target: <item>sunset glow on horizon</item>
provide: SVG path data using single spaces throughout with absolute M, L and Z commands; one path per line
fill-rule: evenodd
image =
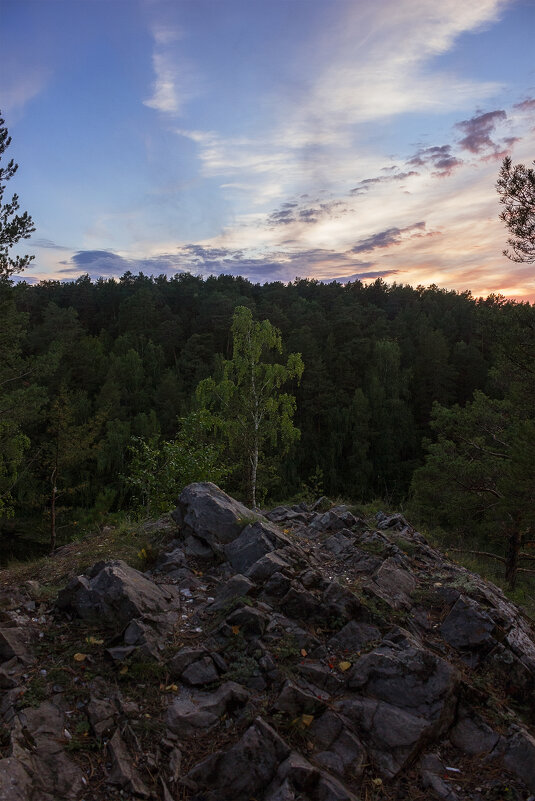
M 293 280 L 296 276 L 327 280 L 372 280 L 444 287 L 483 296 L 494 293 L 535 303 L 534 265 L 512 263 L 502 253 L 508 242 L 495 186 L 504 155 L 530 166 L 535 158 L 535 4 L 530 0 L 380 0 L 77 0 L 0 0 L 4 44 L 0 107 L 13 141 L 7 154 L 21 165 L 9 188 L 35 220 L 36 233 L 17 251 L 36 255 L 24 280 L 118 277 L 128 270 L 148 274 L 241 275 L 254 282 Z

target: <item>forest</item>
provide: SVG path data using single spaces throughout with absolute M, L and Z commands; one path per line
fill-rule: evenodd
M 60 539 L 133 503 L 134 486 L 127 479 L 140 452 L 133 445 L 174 441 L 199 406 L 196 390 L 202 380 L 219 373 L 232 352 L 232 318 L 237 306 L 249 308 L 255 320 L 267 320 L 280 331 L 284 356 L 299 352 L 304 365 L 301 380 L 290 380 L 286 389 L 295 397 L 294 424 L 301 434 L 286 452 L 266 445 L 258 470 L 259 503 L 266 504 L 294 496 L 323 494 L 363 503 L 377 496 L 398 504 L 411 495 L 423 515 L 428 511 L 440 523 L 458 526 L 488 525 L 487 497 L 496 502 L 496 478 L 482 457 L 487 450 L 505 451 L 493 460 L 503 465 L 515 437 L 523 442 L 517 471 L 530 473 L 534 448 L 533 377 L 534 307 L 495 296 L 475 300 L 470 293 L 397 284 L 352 282 L 345 285 L 298 279 L 291 283 L 252 284 L 242 278 L 222 275 L 204 280 L 189 274 L 153 277 L 126 273 L 118 280 L 83 276 L 71 282 L 46 281 L 38 284 L 1 282 L 2 354 L 2 459 L 0 473 L 4 540 L 26 521 L 46 535 L 54 501 Z M 456 458 L 470 463 L 471 498 L 460 505 L 452 489 L 444 488 L 451 501 L 437 508 L 445 462 Z M 239 456 L 225 450 L 219 456 L 235 465 L 221 482 L 228 490 L 243 497 L 243 471 L 239 469 Z M 470 454 L 442 452 L 445 443 L 472 437 L 479 437 Z M 183 448 L 218 440 L 206 428 L 182 439 Z M 484 443 L 486 422 L 492 447 Z

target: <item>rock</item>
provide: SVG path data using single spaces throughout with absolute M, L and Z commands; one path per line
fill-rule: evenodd
M 301 664 L 297 668 L 300 675 L 308 682 L 312 685 L 332 695 L 342 692 L 345 687 L 345 681 L 341 680 L 333 671 L 319 662 L 306 661 Z
M 291 580 L 280 572 L 274 572 L 264 586 L 263 592 L 263 596 L 275 599 L 282 598 L 289 590 L 291 586 Z
M 178 501 L 178 507 L 172 514 L 173 519 L 181 526 L 184 535 L 191 534 L 211 547 L 219 543 L 228 543 L 233 541 L 240 533 L 244 527 L 244 522 L 258 516 L 242 504 L 233 499 L 211 482 L 203 482 L 189 485 L 182 492 Z
M 323 593 L 321 604 L 316 604 L 317 608 L 316 614 L 320 614 L 323 619 L 327 619 L 331 618 L 345 620 L 349 620 L 357 618 L 362 615 L 362 608 L 360 602 L 354 594 L 348 589 L 335 582 L 331 582 L 326 587 Z
M 232 613 L 227 619 L 227 624 L 231 626 L 238 626 L 245 635 L 259 636 L 264 633 L 267 623 L 267 616 L 257 609 L 247 606 L 243 606 Z
M 457 801 L 458 797 L 451 787 L 442 777 L 445 773 L 445 766 L 436 754 L 425 754 L 420 761 L 420 770 L 423 786 L 431 788 L 439 797 L 449 801 Z
M 245 573 L 262 557 L 276 549 L 286 546 L 291 546 L 291 542 L 277 527 L 265 520 L 259 520 L 245 527 L 236 539 L 225 546 L 225 554 L 233 569 L 241 573 Z
M 134 766 L 133 761 L 123 740 L 120 735 L 119 730 L 117 729 L 108 745 L 109 752 L 112 762 L 112 770 L 109 778 L 109 782 L 120 786 L 137 796 L 144 798 L 149 798 L 151 794 L 143 782 L 138 772 Z
M 283 712 L 293 717 L 304 713 L 314 715 L 324 709 L 325 704 L 313 694 L 299 687 L 291 681 L 287 680 L 279 696 L 274 705 L 276 710 Z
M 449 738 L 453 745 L 460 750 L 470 755 L 480 755 L 491 752 L 496 746 L 500 738 L 476 713 L 471 714 L 468 709 L 462 709 L 459 714 L 459 719 L 455 726 L 449 731 Z
M 114 726 L 114 723 L 117 716 L 117 708 L 109 701 L 93 697 L 88 704 L 86 710 L 89 721 L 96 736 L 100 738 L 104 735 L 110 733 Z
M 168 665 L 170 676 L 173 678 L 179 678 L 187 667 L 191 664 L 197 661 L 206 655 L 206 648 L 184 647 L 177 652 L 170 661 Z
M 518 727 L 518 730 L 508 740 L 503 758 L 503 762 L 506 768 L 512 772 L 524 782 L 532 793 L 535 793 L 535 738 L 527 731 L 522 727 Z
M 279 765 L 289 755 L 290 749 L 275 731 L 262 718 L 257 718 L 237 743 L 225 752 L 217 752 L 195 766 L 187 775 L 184 782 L 187 786 L 197 791 L 203 791 L 204 801 L 218 801 L 224 797 L 234 801 L 248 801 L 259 793 L 263 793 L 275 775 Z
M 219 676 L 218 672 L 212 660 L 208 655 L 201 659 L 192 663 L 182 672 L 181 677 L 183 681 L 193 686 L 200 686 L 212 683 L 218 680 Z
M 373 577 L 374 582 L 380 590 L 383 597 L 390 602 L 394 609 L 410 609 L 412 605 L 411 596 L 417 586 L 417 581 L 408 571 L 399 567 L 393 559 L 388 557 L 381 565 Z
M 29 801 L 32 793 L 32 782 L 31 777 L 20 761 L 12 757 L 0 759 L 0 801 Z
M 10 767 L 19 782 L 22 778 L 20 767 L 30 776 L 31 786 L 31 793 L 21 798 L 43 801 L 74 801 L 78 798 L 83 786 L 81 769 L 63 751 L 64 731 L 67 723 L 59 709 L 50 702 L 45 702 L 36 708 L 27 708 L 15 718 L 11 736 L 12 744 L 12 757 L 18 764 L 10 763 Z M 21 791 L 24 782 L 17 788 L 17 792 Z
M 489 615 L 481 610 L 476 602 L 471 599 L 461 596 L 456 602 L 448 615 L 440 627 L 440 633 L 449 644 L 458 649 L 466 649 L 473 650 L 485 645 L 495 644 L 492 635 L 494 623 Z
M 318 610 L 318 604 L 316 598 L 312 595 L 310 591 L 295 586 L 291 586 L 280 602 L 280 608 L 286 615 L 292 618 L 308 620 L 315 616 Z
M 273 573 L 283 571 L 289 567 L 289 563 L 285 560 L 276 552 L 268 552 L 251 565 L 247 572 L 247 576 L 253 581 L 259 583 L 266 581 Z
M 26 636 L 24 631 L 19 628 L 14 628 L 2 627 L 0 630 L 0 662 L 5 662 L 15 657 L 21 662 L 25 664 L 30 664 L 33 660 L 28 650 L 26 643 Z
M 336 651 L 343 651 L 353 653 L 358 652 L 373 642 L 378 642 L 381 638 L 381 632 L 377 627 L 366 623 L 361 623 L 351 620 L 338 632 L 329 641 L 329 646 Z
M 170 587 L 157 585 L 141 573 L 120 560 L 100 562 L 95 565 L 88 577 L 80 576 L 71 580 L 65 589 L 59 592 L 56 604 L 59 609 L 74 612 L 84 620 L 93 621 L 112 628 L 126 625 L 134 618 L 140 617 L 145 614 L 165 612 L 172 608 L 176 601 L 176 593 Z
M 234 682 L 229 681 L 224 684 L 213 693 L 195 693 L 187 694 L 183 692 L 174 700 L 168 710 L 166 722 L 169 729 L 180 737 L 187 737 L 201 729 L 208 729 L 217 723 L 220 715 L 246 703 L 250 694 L 242 687 Z
M 245 576 L 240 574 L 236 574 L 225 583 L 219 587 L 215 595 L 215 599 L 210 607 L 210 611 L 218 611 L 227 608 L 234 599 L 247 596 L 256 590 L 255 584 Z

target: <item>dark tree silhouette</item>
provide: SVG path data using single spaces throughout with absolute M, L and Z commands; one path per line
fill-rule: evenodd
M 530 263 L 535 262 L 535 170 L 522 164 L 512 165 L 511 157 L 506 157 L 503 161 L 497 185 L 497 190 L 500 197 L 500 201 L 505 207 L 499 216 L 506 224 L 511 236 L 507 241 L 513 251 L 503 250 L 504 254 L 513 261 Z
M 22 239 L 28 239 L 35 230 L 31 216 L 26 212 L 18 214 L 19 208 L 18 195 L 14 194 L 5 204 L 3 200 L 7 181 L 12 178 L 18 169 L 18 165 L 11 159 L 6 166 L 0 166 L 0 279 L 6 279 L 15 273 L 19 273 L 27 267 L 34 257 L 29 255 L 13 257 L 9 255 L 10 248 Z M 0 115 L 0 162 L 11 142 L 4 120 Z

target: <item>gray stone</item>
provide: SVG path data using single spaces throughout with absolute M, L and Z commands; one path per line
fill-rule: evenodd
M 486 753 L 490 753 L 495 747 L 499 740 L 499 735 L 495 732 L 475 713 L 471 715 L 468 710 L 464 710 L 463 714 L 460 715 L 457 724 L 449 731 L 449 738 L 453 745 L 460 750 L 470 755 L 480 755 Z
M 288 562 L 281 557 L 277 552 L 268 552 L 252 565 L 247 571 L 247 575 L 253 582 L 264 582 L 274 573 L 289 568 Z
M 191 664 L 197 661 L 207 654 L 205 648 L 183 647 L 173 656 L 168 665 L 170 676 L 173 678 L 179 678 L 187 667 Z
M 264 586 L 263 592 L 263 596 L 274 599 L 281 598 L 287 593 L 291 586 L 291 580 L 280 572 L 274 572 Z
M 274 777 L 281 762 L 288 756 L 290 749 L 274 730 L 262 718 L 257 718 L 237 743 L 225 752 L 219 752 L 210 756 L 195 766 L 185 777 L 185 785 L 197 791 L 202 791 L 206 801 L 214 801 L 225 798 L 235 801 L 248 801 L 259 793 L 264 793 L 266 788 Z
M 192 686 L 201 686 L 206 684 L 210 684 L 218 680 L 219 676 L 218 672 L 212 660 L 208 655 L 201 659 L 190 664 L 181 674 L 181 679 Z
M 336 634 L 329 639 L 329 645 L 333 650 L 344 651 L 352 653 L 357 652 L 374 642 L 381 640 L 381 633 L 379 629 L 371 624 L 361 623 L 351 620 Z
M 95 735 L 100 738 L 104 735 L 110 733 L 114 725 L 115 720 L 117 716 L 117 711 L 113 703 L 108 700 L 101 699 L 93 697 L 88 704 L 86 709 L 88 718 Z
M 114 628 L 127 625 L 132 619 L 148 614 L 168 611 L 176 602 L 176 592 L 170 587 L 157 585 L 140 572 L 129 566 L 122 560 L 96 563 L 88 577 L 79 576 L 70 581 L 66 588 L 60 591 L 56 602 L 59 609 L 75 612 L 82 619 L 96 622 Z
M 507 743 L 505 753 L 503 757 L 503 762 L 507 769 L 512 772 L 526 784 L 531 792 L 535 794 L 535 739 L 529 732 L 519 726 L 519 730 L 510 737 Z
M 235 571 L 246 573 L 256 562 L 268 553 L 280 547 L 291 544 L 290 540 L 275 526 L 267 521 L 261 520 L 248 525 L 242 530 L 238 537 L 225 546 L 225 555 Z
M 144 798 L 149 798 L 151 794 L 143 782 L 138 772 L 134 766 L 133 761 L 123 740 L 120 735 L 119 730 L 117 729 L 108 745 L 109 752 L 112 762 L 112 770 L 109 778 L 109 782 L 120 786 L 137 796 Z
M 178 507 L 172 514 L 173 519 L 180 525 L 184 534 L 191 534 L 211 545 L 215 543 L 228 543 L 235 539 L 240 533 L 244 526 L 244 520 L 254 517 L 254 513 L 244 505 L 233 499 L 211 482 L 202 482 L 188 485 L 182 492 L 178 501 Z
M 284 613 L 291 618 L 309 620 L 318 612 L 318 603 L 316 598 L 307 590 L 295 586 L 291 586 L 280 602 L 280 607 Z
M 239 626 L 243 633 L 249 635 L 263 635 L 267 622 L 267 616 L 259 610 L 252 607 L 243 606 L 232 613 L 227 619 L 227 624 L 231 626 Z
M 15 657 L 25 664 L 30 664 L 33 660 L 27 648 L 25 632 L 18 628 L 1 627 L 0 630 L 0 662 L 5 662 Z
M 63 752 L 64 730 L 69 724 L 58 708 L 49 702 L 45 702 L 36 708 L 27 708 L 14 719 L 11 737 L 12 741 L 12 756 L 30 777 L 32 789 L 29 798 L 44 801 L 74 801 L 78 798 L 83 786 L 81 769 Z M 11 763 L 17 777 L 22 779 L 22 774 L 18 767 Z
M 209 606 L 210 611 L 218 611 L 227 608 L 234 599 L 247 596 L 256 590 L 255 584 L 247 577 L 238 573 L 232 577 L 226 582 L 219 587 L 215 595 L 215 601 Z
M 324 590 L 321 604 L 316 604 L 318 613 L 324 618 L 339 618 L 345 620 L 349 620 L 357 618 L 362 614 L 362 608 L 360 602 L 352 592 L 348 589 L 335 582 L 331 582 Z
M 0 801 L 30 801 L 32 790 L 32 783 L 31 776 L 20 761 L 12 757 L 0 759 Z
M 222 714 L 246 703 L 250 694 L 242 687 L 234 682 L 229 681 L 224 684 L 213 693 L 187 693 L 183 692 L 175 698 L 168 710 L 166 720 L 168 728 L 180 737 L 187 737 L 199 730 L 210 728 L 216 724 Z
M 277 710 L 285 713 L 293 717 L 304 713 L 315 715 L 324 709 L 325 704 L 313 694 L 300 688 L 291 681 L 287 680 L 279 696 L 274 705 Z
M 458 649 L 473 649 L 494 643 L 492 632 L 494 628 L 494 622 L 488 614 L 480 609 L 477 603 L 471 599 L 461 596 L 456 602 L 448 615 L 440 627 L 440 633 L 449 644 Z
M 411 594 L 417 587 L 417 581 L 408 571 L 399 567 L 393 559 L 389 557 L 380 566 L 373 578 L 374 582 L 387 597 L 395 609 L 408 609 L 412 607 Z
M 306 661 L 297 667 L 298 672 L 308 682 L 318 688 L 325 691 L 330 694 L 336 694 L 342 692 L 345 688 L 345 682 L 329 668 L 319 662 Z

